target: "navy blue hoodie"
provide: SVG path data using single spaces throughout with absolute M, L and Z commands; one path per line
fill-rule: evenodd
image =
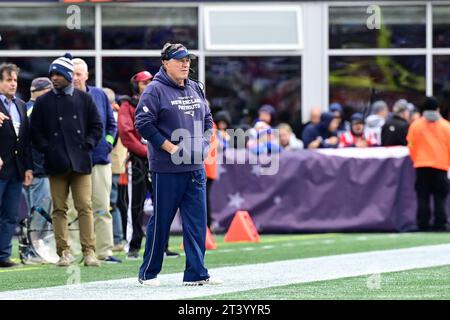
M 113 148 L 112 143 L 106 141 L 106 136 L 110 135 L 113 139 L 117 132 L 117 126 L 116 121 L 114 117 L 112 108 L 106 95 L 102 89 L 95 87 L 91 86 L 87 86 L 87 91 L 91 96 L 96 106 L 101 119 L 103 124 L 103 133 L 102 138 L 97 145 L 93 150 L 92 155 L 93 165 L 102 164 L 107 164 L 111 163 L 109 155 Z
M 203 93 L 198 84 L 191 80 L 187 79 L 184 86 L 180 86 L 168 76 L 162 66 L 151 83 L 147 86 L 141 97 L 136 109 L 135 126 L 142 137 L 148 141 L 148 155 L 151 171 L 166 173 L 188 172 L 204 168 L 203 161 L 207 152 L 212 125 L 212 116 Z M 184 158 L 181 163 L 173 162 L 170 154 L 160 147 L 166 139 L 180 146 L 180 150 L 175 155 Z M 174 133 L 175 129 L 185 129 Z M 176 136 L 177 132 L 181 135 Z
M 319 137 L 321 137 L 322 141 L 320 144 L 319 148 L 336 148 L 338 144 L 334 145 L 330 145 L 325 142 L 325 140 L 333 136 L 337 136 L 337 132 L 330 132 L 328 129 L 329 126 L 334 117 L 333 113 L 329 112 L 326 112 L 321 115 L 321 119 L 320 123 L 316 124 L 309 124 L 304 130 L 302 135 L 302 139 L 306 149 L 310 143 L 315 140 Z

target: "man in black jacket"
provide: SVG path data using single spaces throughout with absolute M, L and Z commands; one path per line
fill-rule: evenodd
M 96 107 L 90 95 L 80 90 L 74 89 L 72 84 L 73 76 L 72 56 L 68 53 L 65 56 L 57 59 L 50 65 L 49 74 L 53 85 L 53 89 L 36 100 L 31 121 L 32 140 L 35 147 L 44 154 L 45 161 L 44 165 L 45 171 L 49 175 L 53 206 L 52 218 L 58 255 L 60 259 L 57 264 L 61 266 L 68 266 L 74 261 L 68 241 L 67 200 L 70 188 L 72 192 L 75 207 L 78 212 L 80 232 L 80 240 L 84 257 L 84 266 L 98 266 L 99 262 L 95 256 L 95 239 L 92 206 L 91 201 L 92 188 L 91 179 L 92 163 L 91 156 L 92 150 L 102 137 L 103 126 Z
M 389 119 L 385 123 L 382 128 L 381 134 L 381 138 L 382 146 L 406 146 L 407 142 L 406 138 L 408 130 L 409 124 L 408 122 L 410 115 L 407 105 L 407 101 L 403 99 L 396 101 L 393 107 L 393 116 Z
M 22 188 L 22 183 L 29 186 L 33 178 L 32 170 L 31 151 L 29 140 L 29 127 L 26 113 L 25 102 L 15 97 L 17 89 L 17 81 L 19 69 L 16 65 L 4 63 L 0 65 L 0 155 L 3 164 L 0 168 L 0 267 L 12 267 L 16 265 L 10 258 L 12 246 L 11 242 L 15 229 Z

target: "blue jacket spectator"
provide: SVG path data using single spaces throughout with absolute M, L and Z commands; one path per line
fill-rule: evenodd
M 336 148 L 338 145 L 337 129 L 339 124 L 339 119 L 335 117 L 334 113 L 326 112 L 321 115 L 321 120 L 319 124 L 310 124 L 304 129 L 302 139 L 306 148 L 310 149 L 321 148 Z
M 117 127 L 113 112 L 106 95 L 101 89 L 91 86 L 87 86 L 87 91 L 91 96 L 96 106 L 102 122 L 103 126 L 105 129 L 103 132 L 102 138 L 94 149 L 92 155 L 93 165 L 100 164 L 107 164 L 111 162 L 110 159 L 109 154 L 112 150 L 117 130 Z
M 348 132 L 351 130 L 351 126 L 350 122 L 344 120 L 344 110 L 341 104 L 340 103 L 334 102 L 329 107 L 329 111 L 333 113 L 335 117 L 339 117 L 341 119 L 337 131 L 338 136 L 342 135 L 343 133 Z

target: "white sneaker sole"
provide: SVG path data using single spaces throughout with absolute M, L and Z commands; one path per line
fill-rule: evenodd
M 161 285 L 160 281 L 155 278 L 154 279 L 146 280 L 138 279 L 138 281 L 141 286 L 144 286 L 157 287 Z
M 183 282 L 183 286 L 195 286 L 212 285 L 222 285 L 224 282 L 222 280 L 218 279 L 205 279 L 207 280 L 193 281 L 185 281 Z

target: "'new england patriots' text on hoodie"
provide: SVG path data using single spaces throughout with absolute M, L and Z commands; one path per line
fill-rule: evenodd
M 204 168 L 203 161 L 206 155 L 212 127 L 212 116 L 202 91 L 197 83 L 191 80 L 187 79 L 184 86 L 180 86 L 168 76 L 162 66 L 151 83 L 147 86 L 141 97 L 137 107 L 135 125 L 137 130 L 148 143 L 148 155 L 151 172 L 171 173 L 192 171 Z M 183 163 L 174 162 L 170 154 L 160 147 L 166 139 L 181 147 L 176 154 L 183 158 Z

